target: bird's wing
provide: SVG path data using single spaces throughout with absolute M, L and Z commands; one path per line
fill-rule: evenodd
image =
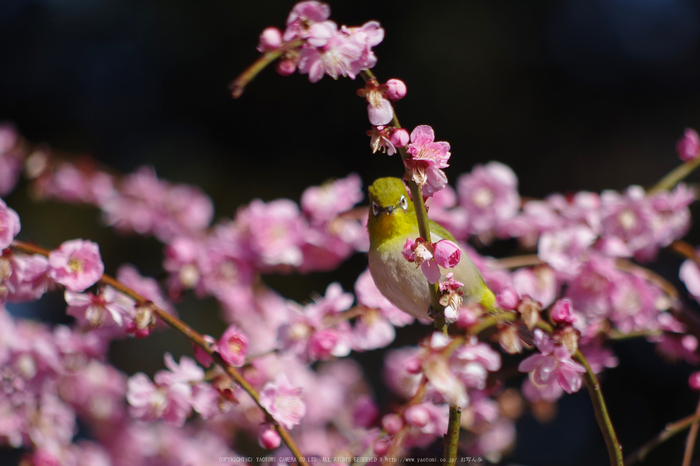
M 431 236 L 431 241 L 436 242 L 442 239 L 446 239 L 452 241 L 456 243 L 456 239 L 454 237 L 450 232 L 440 225 L 434 221 L 430 220 L 429 222 L 430 226 Z M 439 236 L 439 238 L 433 238 L 433 234 Z

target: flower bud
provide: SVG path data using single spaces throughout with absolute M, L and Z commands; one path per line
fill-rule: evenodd
M 565 298 L 556 301 L 552 307 L 550 313 L 552 321 L 556 324 L 572 324 L 576 319 L 576 317 L 572 315 L 572 304 L 570 299 Z
M 390 141 L 395 147 L 400 148 L 404 147 L 408 144 L 410 140 L 410 136 L 407 130 L 403 128 L 395 129 L 391 134 Z
M 578 349 L 578 344 L 579 334 L 573 327 L 569 326 L 558 332 L 557 333 L 557 338 L 562 345 L 566 348 L 570 355 L 574 355 Z
M 688 381 L 689 385 L 692 390 L 700 392 L 700 370 L 699 372 L 695 372 L 691 374 Z
M 390 100 L 396 101 L 401 99 L 405 96 L 407 92 L 407 88 L 405 83 L 401 80 L 393 78 L 394 79 L 389 79 L 386 83 L 387 88 L 388 88 L 385 94 Z
M 279 447 L 281 443 L 281 438 L 278 432 L 269 424 L 263 424 L 259 432 L 258 437 L 258 442 L 261 447 L 267 449 L 275 449 Z
M 523 347 L 522 342 L 518 333 L 518 328 L 513 325 L 509 325 L 499 330 L 498 335 L 498 340 L 500 345 L 507 353 L 512 354 L 516 354 L 522 352 Z
M 531 330 L 535 327 L 539 319 L 540 304 L 529 296 L 525 296 L 521 301 L 517 309 L 521 316 L 523 323 L 525 323 L 526 327 Z
M 383 428 L 389 435 L 393 435 L 397 433 L 403 426 L 403 420 L 401 416 L 395 413 L 391 413 L 384 416 L 381 423 Z
M 459 246 L 453 242 L 448 240 L 441 240 L 433 245 L 433 253 L 435 262 L 443 268 L 454 268 L 459 262 L 461 258 L 461 250 Z
M 276 70 L 280 75 L 284 76 L 288 76 L 292 74 L 296 71 L 297 64 L 294 60 L 288 59 L 282 59 L 277 62 Z
M 430 415 L 424 407 L 420 405 L 414 405 L 407 408 L 404 412 L 404 418 L 407 424 L 416 427 L 423 427 L 429 423 L 430 419 Z
M 408 373 L 413 374 L 417 374 L 421 372 L 421 363 L 419 359 L 414 357 L 410 357 L 412 358 L 408 358 L 405 362 L 405 368 Z
M 196 359 L 202 366 L 206 368 L 210 366 L 213 361 L 211 356 L 203 349 L 200 346 L 193 344 L 194 350 L 194 355 Z M 215 343 L 214 338 L 208 335 L 204 335 L 203 338 L 210 346 Z
M 373 446 L 374 454 L 378 456 L 383 456 L 387 454 L 388 453 L 390 444 L 389 443 L 386 439 L 379 439 L 377 440 L 376 440 Z
M 684 133 L 684 134 L 678 141 L 676 145 L 676 149 L 679 156 L 683 161 L 688 161 L 693 160 L 700 155 L 700 138 L 697 132 L 691 128 L 687 128 Z
M 514 310 L 518 305 L 519 301 L 519 297 L 516 291 L 512 288 L 508 287 L 503 290 L 498 294 L 497 299 L 497 306 L 503 309 L 508 310 Z
M 274 27 L 269 27 L 264 29 L 260 36 L 259 40 L 259 44 L 257 48 L 258 52 L 262 52 L 279 48 L 282 44 L 282 33 L 278 28 Z

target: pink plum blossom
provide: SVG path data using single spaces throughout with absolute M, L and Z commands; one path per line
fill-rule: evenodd
M 372 152 L 375 153 L 379 151 L 384 152 L 388 155 L 393 155 L 397 152 L 396 148 L 401 146 L 397 146 L 393 135 L 398 131 L 394 131 L 392 127 L 384 126 L 374 127 L 365 133 L 370 137 L 370 147 L 372 148 Z M 400 138 L 396 140 L 400 142 Z
M 127 400 L 130 406 L 129 411 L 133 417 L 142 420 L 151 420 L 162 419 L 175 425 L 182 426 L 191 411 L 191 405 L 190 401 L 192 392 L 190 385 L 183 383 L 177 383 L 159 386 L 153 383 L 146 374 L 138 373 L 129 378 L 127 392 Z
M 529 356 L 519 364 L 518 370 L 522 372 L 530 372 L 530 382 L 538 388 L 543 388 L 557 384 L 569 394 L 576 392 L 581 388 L 582 382 L 581 374 L 586 371 L 582 365 L 572 360 L 571 355 L 563 346 L 557 345 L 543 332 L 539 329 L 535 329 L 535 344 L 541 353 Z
M 415 262 L 417 266 L 421 267 L 423 273 L 431 284 L 437 283 L 440 279 L 441 273 L 433 259 L 432 245 L 425 242 L 423 238 L 418 238 L 414 241 L 408 237 L 402 251 L 403 256 L 410 262 Z
M 9 251 L 5 254 L 0 256 L 0 301 L 22 302 L 38 300 L 47 289 L 51 280 L 47 277 L 48 267 L 48 258 L 38 254 L 30 255 Z
M 473 234 L 482 234 L 498 228 L 517 214 L 520 203 L 520 197 L 517 190 L 518 182 L 516 175 L 508 166 L 498 162 L 491 162 L 485 165 L 478 165 L 474 167 L 471 173 L 460 176 L 457 180 L 457 190 L 461 207 L 468 213 L 469 232 Z
M 598 244 L 602 251 L 613 256 L 628 257 L 647 248 L 654 239 L 653 222 L 654 214 L 651 204 L 644 191 L 640 186 L 630 186 L 623 195 L 610 191 L 605 191 L 601 194 L 602 206 L 602 224 L 601 240 Z
M 122 179 L 116 194 L 103 202 L 102 207 L 106 223 L 115 227 L 118 231 L 142 234 L 153 234 L 163 241 L 168 241 L 176 236 L 200 231 L 209 226 L 213 216 L 213 206 L 210 198 L 198 188 L 192 186 L 172 184 L 158 179 L 153 168 L 143 167 Z
M 700 137 L 696 131 L 690 128 L 686 128 L 682 137 L 678 141 L 676 145 L 676 150 L 680 159 L 686 162 L 696 159 L 700 154 Z
M 371 309 L 367 309 L 357 320 L 354 327 L 352 340 L 353 348 L 360 351 L 370 350 L 385 347 L 395 340 L 396 333 L 394 327 L 390 321 L 382 315 L 381 310 Z
M 363 196 L 362 189 L 362 182 L 359 176 L 353 173 L 344 178 L 333 181 L 326 182 L 320 186 L 313 186 L 306 189 L 303 193 L 301 199 L 301 206 L 302 210 L 311 220 L 314 225 L 332 220 L 340 214 L 351 209 L 362 200 Z
M 352 27 L 342 26 L 341 31 L 349 36 L 352 41 L 360 48 L 361 52 L 359 57 L 352 63 L 349 75 L 353 78 L 363 70 L 372 68 L 377 64 L 377 59 L 372 48 L 378 45 L 384 40 L 384 30 L 377 21 L 369 21 L 359 27 Z
M 235 367 L 239 367 L 244 364 L 248 345 L 248 339 L 244 333 L 239 328 L 234 325 L 230 325 L 226 330 L 216 344 L 216 350 L 225 362 Z
M 321 48 L 311 47 L 302 49 L 299 60 L 298 67 L 300 74 L 309 74 L 309 80 L 313 83 L 318 82 L 326 73 L 335 80 L 341 76 L 348 76 L 354 79 L 357 73 L 353 65 L 361 56 L 363 52 L 363 48 L 345 34 L 338 31 L 336 24 L 329 21 L 327 27 L 323 28 L 323 37 L 331 36 Z
M 374 126 L 380 126 L 389 124 L 392 120 L 394 115 L 393 107 L 389 101 L 383 97 L 379 91 L 372 91 L 368 93 L 368 101 L 369 101 L 367 109 L 369 122 Z
M 633 274 L 621 274 L 615 285 L 610 298 L 612 309 L 610 319 L 621 332 L 628 333 L 636 331 L 653 330 L 659 328 L 658 317 L 660 308 L 663 304 L 663 291 L 643 278 Z
M 538 257 L 552 267 L 552 268 L 568 277 L 572 277 L 579 273 L 587 250 L 593 243 L 596 238 L 595 234 L 588 226 L 582 225 L 572 225 L 572 226 L 557 230 L 543 233 L 540 237 L 538 247 Z
M 307 225 L 301 217 L 298 206 L 290 200 L 282 199 L 266 203 L 257 199 L 251 202 L 246 208 L 238 209 L 235 220 L 235 227 L 243 233 L 237 239 L 248 248 L 251 255 L 262 266 L 273 266 L 282 265 L 297 266 L 301 264 L 303 260 L 301 245 Z
M 291 11 L 286 22 L 287 28 L 284 33 L 284 41 L 289 41 L 295 38 L 307 38 L 309 33 L 308 29 L 313 24 L 327 20 L 330 15 L 330 5 L 316 1 L 304 1 L 296 4 Z
M 110 287 L 105 287 L 96 295 L 89 293 L 78 293 L 66 290 L 64 294 L 66 302 L 68 306 L 66 313 L 79 319 L 87 321 L 92 327 L 99 327 L 103 325 L 112 325 L 121 326 L 123 321 L 123 316 L 128 315 L 130 311 L 125 308 L 118 298 L 115 290 Z
M 690 228 L 691 218 L 689 205 L 695 201 L 695 193 L 683 183 L 679 183 L 673 190 L 656 193 L 650 197 L 651 207 L 654 215 L 652 220 L 653 238 L 652 242 L 643 250 L 638 251 L 636 255 L 640 260 L 653 260 L 659 248 L 668 246 L 672 242 L 684 236 Z
M 101 259 L 98 245 L 94 242 L 83 240 L 72 240 L 63 243 L 59 248 L 51 252 L 48 259 L 49 263 L 48 276 L 57 282 L 63 285 L 70 291 L 81 292 L 98 282 L 104 272 L 104 265 Z
M 198 382 L 203 380 L 205 375 L 203 369 L 197 365 L 193 359 L 186 356 L 180 357 L 180 364 L 176 363 L 172 355 L 167 351 L 164 356 L 164 361 L 168 371 L 159 371 L 155 378 L 157 383 L 162 384 L 171 384 L 180 382 L 185 383 Z
M 407 147 L 407 152 L 412 156 L 405 163 L 410 172 L 410 178 L 422 188 L 423 195 L 427 197 L 444 188 L 447 182 L 447 178 L 442 169 L 447 168 L 449 159 L 451 155 L 449 143 L 440 141 L 436 142 L 433 129 L 426 125 L 420 125 L 415 128 L 411 134 L 411 142 Z
M 534 300 L 540 303 L 542 308 L 549 307 L 554 301 L 557 295 L 558 289 L 556 276 L 554 270 L 545 265 L 532 268 L 522 268 L 517 270 L 512 274 L 513 286 L 521 297 L 529 296 Z
M 260 393 L 260 404 L 272 417 L 276 421 L 281 425 L 288 430 L 299 424 L 306 413 L 306 405 L 301 394 L 303 390 L 299 387 L 294 387 L 283 373 L 279 373 L 273 382 L 269 382 L 265 385 Z
M 0 198 L 0 251 L 10 246 L 15 237 L 19 233 L 21 226 L 18 214 L 12 209 L 8 207 L 4 201 Z

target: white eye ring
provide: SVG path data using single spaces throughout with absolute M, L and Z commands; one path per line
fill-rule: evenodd
M 377 203 L 373 202 L 372 205 L 372 211 L 375 216 L 377 216 L 380 210 L 380 209 Z
M 401 196 L 400 201 L 400 205 L 403 210 L 406 211 L 408 206 L 408 203 L 405 197 L 406 196 Z

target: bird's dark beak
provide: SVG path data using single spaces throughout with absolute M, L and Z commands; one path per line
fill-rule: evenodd
M 397 208 L 395 207 L 397 206 L 389 205 L 385 207 L 384 210 L 388 215 L 392 215 L 393 211 Z

